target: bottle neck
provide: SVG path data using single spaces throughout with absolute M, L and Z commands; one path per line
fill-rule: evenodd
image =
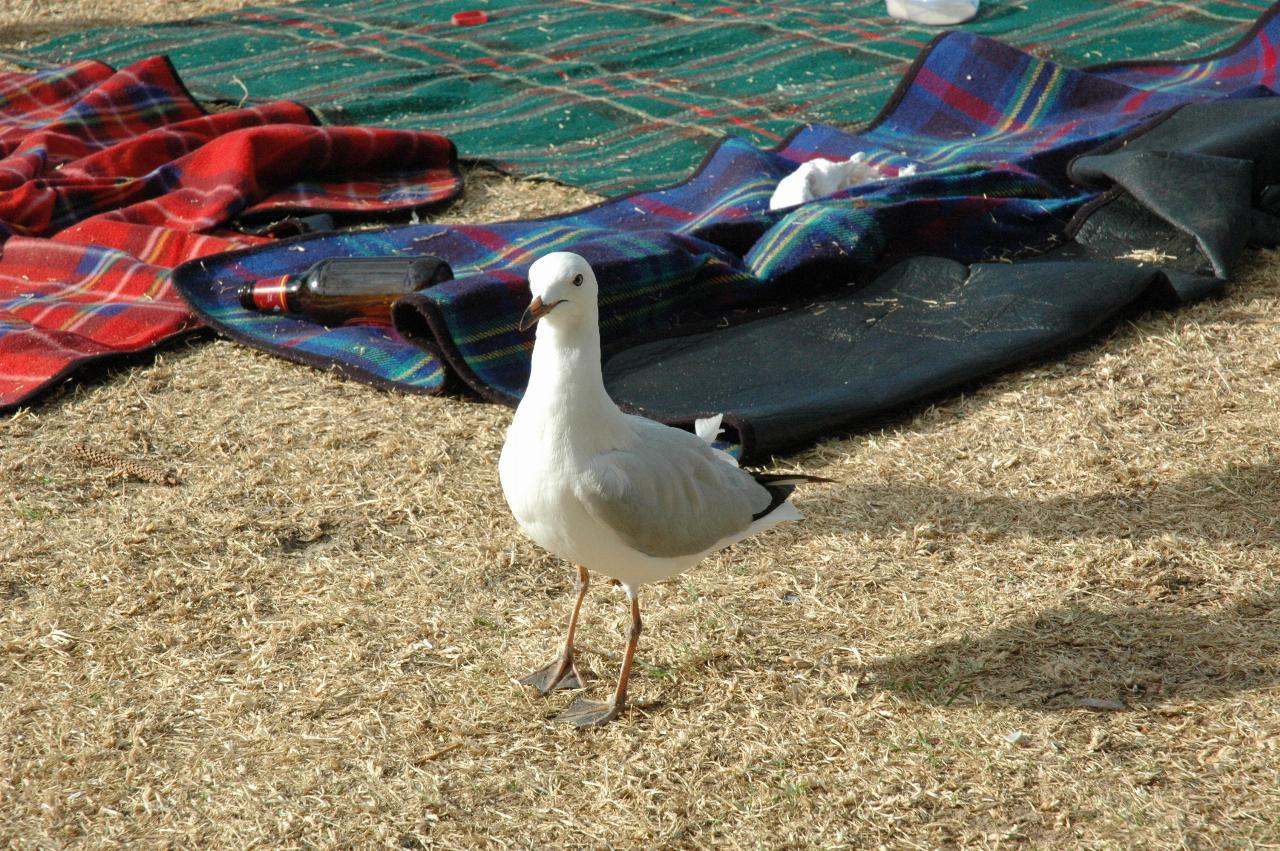
M 261 279 L 242 288 L 239 295 L 241 305 L 247 309 L 270 313 L 281 312 L 297 312 L 297 307 L 294 302 L 296 294 L 300 288 L 300 282 L 295 275 L 283 275 L 277 277 Z

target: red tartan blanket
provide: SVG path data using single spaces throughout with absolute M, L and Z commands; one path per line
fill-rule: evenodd
M 360 215 L 418 208 L 450 200 L 462 190 L 454 146 L 448 139 L 432 133 L 344 127 L 320 127 L 307 108 L 288 101 L 210 114 L 193 100 L 166 57 L 154 57 L 117 71 L 100 62 L 83 62 L 42 73 L 0 73 L 0 411 L 21 403 L 90 359 L 139 351 L 199 324 L 171 286 L 170 270 L 185 260 L 268 241 L 233 228 L 234 223 L 304 211 Z

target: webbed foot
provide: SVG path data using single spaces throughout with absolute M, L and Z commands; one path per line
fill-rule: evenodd
M 557 721 L 567 722 L 579 728 L 602 726 L 619 717 L 623 706 L 613 701 L 604 702 L 589 700 L 579 697 L 568 709 L 556 717 Z
M 578 673 L 572 656 L 561 656 L 539 669 L 519 679 L 520 683 L 534 686 L 543 697 L 556 690 L 579 689 L 584 686 Z

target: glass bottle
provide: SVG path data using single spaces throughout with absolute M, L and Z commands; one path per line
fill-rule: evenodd
M 373 257 L 331 258 L 319 261 L 302 273 L 263 279 L 245 284 L 238 291 L 240 304 L 246 309 L 300 315 L 331 327 L 354 321 L 390 323 L 391 304 L 402 296 L 453 278 L 452 270 L 444 260 L 430 255 Z

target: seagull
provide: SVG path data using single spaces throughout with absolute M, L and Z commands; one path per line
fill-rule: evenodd
M 732 457 L 711 445 L 718 431 L 719 417 L 699 421 L 696 434 L 622 412 L 606 392 L 602 376 L 597 279 L 586 259 L 572 253 L 556 251 L 533 262 L 528 275 L 532 299 L 518 325 L 522 332 L 537 324 L 529 383 L 508 430 L 498 467 L 504 495 L 519 526 L 536 544 L 577 566 L 576 597 L 561 650 L 550 663 L 519 680 L 546 696 L 557 690 L 582 688 L 574 657 L 574 637 L 590 578 L 588 567 L 612 577 L 628 594 L 631 618 L 618 684 L 606 703 L 579 698 L 557 718 L 581 728 L 604 725 L 618 717 L 626 706 L 628 681 L 642 627 L 638 597 L 639 586 L 682 573 L 716 551 L 781 522 L 802 518 L 788 499 L 796 484 L 831 481 L 807 475 L 769 475 L 743 471 Z

